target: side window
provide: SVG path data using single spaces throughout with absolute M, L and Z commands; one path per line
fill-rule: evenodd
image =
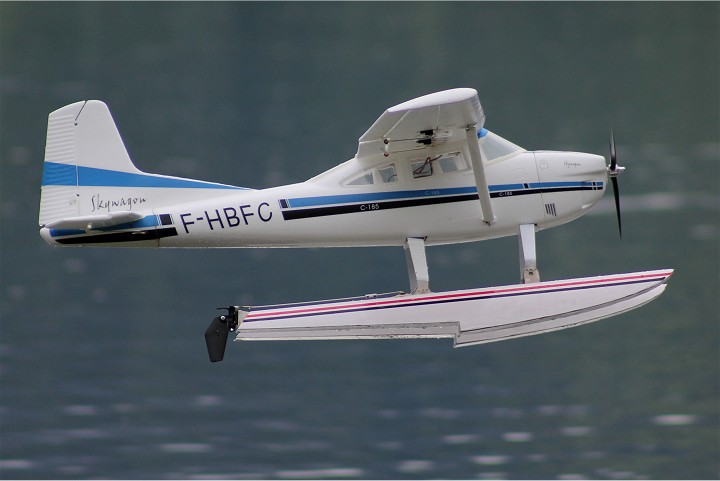
M 411 161 L 411 170 L 415 179 L 419 178 L 428 177 L 438 173 L 447 174 L 464 170 L 467 168 L 464 158 L 460 152 L 453 152 L 433 157 L 428 157 L 424 159 L 415 159 Z
M 442 157 L 439 161 L 440 167 L 443 173 L 448 173 L 455 172 L 460 170 L 459 162 L 459 158 L 453 155 L 453 156 Z
M 373 185 L 373 176 L 372 171 L 365 173 L 349 182 L 348 181 L 348 185 L 358 186 L 361 185 Z
M 419 178 L 428 177 L 433 175 L 433 169 L 432 160 L 429 156 L 427 159 L 423 160 L 413 161 L 411 164 L 412 174 L 415 179 Z
M 346 185 L 354 186 L 373 185 L 375 181 L 380 182 L 384 184 L 396 182 L 398 181 L 397 171 L 394 163 L 392 164 L 388 164 L 369 171 L 367 171 L 347 182 Z
M 396 182 L 398 179 L 395 164 L 388 164 L 390 165 L 383 166 L 378 169 L 381 178 L 383 183 L 389 183 Z

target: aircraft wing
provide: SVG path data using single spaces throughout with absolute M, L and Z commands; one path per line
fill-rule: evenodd
M 469 88 L 458 88 L 430 94 L 407 101 L 386 110 L 360 138 L 356 158 L 362 162 L 374 163 L 394 153 L 420 151 L 446 142 L 460 140 L 467 142 L 468 149 L 485 222 L 491 224 L 495 219 L 490 198 L 481 151 L 478 146 L 478 131 L 484 126 L 485 116 L 476 90 Z
M 469 88 L 459 88 L 430 94 L 397 105 L 386 110 L 360 138 L 357 158 L 361 158 L 410 150 L 419 150 L 457 135 L 463 135 L 467 126 L 473 126 L 478 130 L 483 126 L 485 117 L 476 90 Z

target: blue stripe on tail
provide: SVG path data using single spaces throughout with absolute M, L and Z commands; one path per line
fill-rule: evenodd
M 160 176 L 149 174 L 124 172 L 81 166 L 62 164 L 45 161 L 43 174 L 42 185 L 79 186 L 134 187 L 167 188 L 192 188 L 215 189 L 247 190 L 247 188 L 187 179 Z

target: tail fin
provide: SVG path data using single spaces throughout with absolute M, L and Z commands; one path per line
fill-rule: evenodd
M 102 101 L 90 100 L 68 105 L 49 114 L 46 147 L 42 183 L 39 222 L 41 226 L 67 219 L 82 218 L 124 211 L 147 210 L 176 203 L 227 194 L 226 189 L 244 189 L 239 187 L 160 175 L 143 173 L 133 165 L 107 106 Z

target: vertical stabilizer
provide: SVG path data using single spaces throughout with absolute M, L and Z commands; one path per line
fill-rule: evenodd
M 95 100 L 74 103 L 52 112 L 49 116 L 43 173 L 39 222 L 41 226 L 56 220 L 80 215 L 80 171 L 83 167 L 90 168 L 93 173 L 100 169 L 109 171 L 142 174 L 131 161 L 107 106 L 102 102 Z
M 117 127 L 106 104 L 96 99 L 70 104 L 49 114 L 46 148 L 43 172 L 39 220 L 40 226 L 91 223 L 106 222 L 103 216 L 125 212 L 149 211 L 159 207 L 224 195 L 233 190 L 245 190 L 235 186 L 142 172 L 135 167 L 129 156 Z

